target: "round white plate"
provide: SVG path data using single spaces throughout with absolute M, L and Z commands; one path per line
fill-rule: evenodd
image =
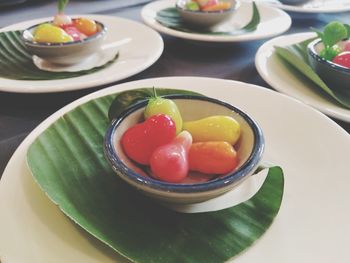
M 350 255 L 350 193 L 349 189 L 350 181 L 349 172 L 350 138 L 349 134 L 325 115 L 302 103 L 287 96 L 267 89 L 236 81 L 191 77 L 172 77 L 142 80 L 122 84 L 90 94 L 66 106 L 48 118 L 31 133 L 18 148 L 9 162 L 0 181 L 0 253 L 2 262 L 25 262 L 29 263 L 66 262 L 125 262 L 115 253 L 94 239 L 70 220 L 51 202 L 34 181 L 26 165 L 26 151 L 35 138 L 62 115 L 81 104 L 98 97 L 125 90 L 143 87 L 152 86 L 186 89 L 190 87 L 194 91 L 232 103 L 251 115 L 261 126 L 265 136 L 266 144 L 265 159 L 281 166 L 285 173 L 285 190 L 280 211 L 271 227 L 261 239 L 253 246 L 232 261 L 236 263 L 276 263 L 315 262 L 319 263 L 340 262 L 348 262 Z
M 164 0 L 153 2 L 147 5 L 142 9 L 141 14 L 142 18 L 145 23 L 159 32 L 180 38 L 197 41 L 214 42 L 236 42 L 256 40 L 271 37 L 282 33 L 289 29 L 291 25 L 291 19 L 289 15 L 282 10 L 264 5 L 258 5 L 261 19 L 260 23 L 255 31 L 239 35 L 214 35 L 184 32 L 169 28 L 157 22 L 156 17 L 157 12 L 166 8 L 175 7 L 175 0 Z M 242 2 L 241 6 L 236 10 L 231 19 L 227 21 L 223 27 L 227 27 L 229 24 L 233 28 L 239 29 L 248 23 L 252 15 L 252 3 Z
M 43 93 L 68 91 L 89 88 L 118 81 L 136 74 L 149 67 L 159 58 L 163 51 L 163 41 L 160 35 L 155 31 L 140 23 L 118 17 L 114 17 L 98 15 L 74 15 L 74 17 L 86 17 L 103 22 L 108 27 L 107 35 L 104 46 L 116 44 L 116 46 L 119 50 L 119 57 L 112 65 L 94 73 L 73 78 L 57 80 L 42 80 L 38 81 L 24 80 L 16 80 L 0 78 L 0 91 L 23 93 Z M 44 18 L 20 23 L 1 29 L 0 31 L 17 30 L 23 29 L 35 24 L 50 20 L 52 18 Z
M 340 106 L 317 91 L 310 86 L 301 79 L 295 76 L 283 63 L 274 52 L 274 46 L 286 46 L 291 44 L 298 43 L 302 41 L 317 36 L 313 33 L 298 33 L 296 34 L 285 35 L 270 40 L 264 43 L 258 50 L 255 59 L 255 63 L 257 70 L 262 78 L 271 86 L 278 91 L 279 91 L 296 98 L 305 103 L 310 105 L 328 115 L 335 118 L 345 121 L 350 122 L 350 110 L 347 109 Z
M 262 0 L 265 1 L 270 5 L 274 7 L 280 8 L 286 11 L 292 12 L 303 13 L 334 13 L 350 11 L 350 0 L 311 0 L 303 4 L 297 5 L 290 5 L 282 4 L 280 1 L 276 0 Z

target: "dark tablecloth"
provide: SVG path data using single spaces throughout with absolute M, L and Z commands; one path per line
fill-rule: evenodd
M 254 64 L 255 51 L 267 40 L 252 41 L 247 43 L 235 44 L 221 48 L 216 48 L 193 45 L 179 39 L 163 35 L 165 45 L 164 52 L 158 61 L 148 69 L 136 75 L 121 82 L 154 77 L 171 76 L 202 76 L 237 80 L 259 85 L 267 88 L 271 88 L 258 74 Z M 108 85 L 89 89 L 64 93 L 44 94 L 20 94 L 0 92 L 0 176 L 11 156 L 22 141 L 40 122 L 60 108 L 80 97 L 107 86 Z M 108 0 L 92 1 L 72 0 L 66 13 L 92 13 L 123 17 L 136 20 L 141 22 L 140 11 L 146 0 Z M 34 0 L 29 0 L 23 4 L 9 7 L 0 7 L 0 27 L 26 20 L 49 16 L 55 12 L 56 1 Z M 350 24 L 350 12 L 334 14 L 322 14 L 305 18 L 293 18 L 292 27 L 284 34 L 309 31 L 309 27 L 321 28 L 330 21 L 337 20 Z M 340 125 L 350 134 L 350 124 L 335 120 Z M 110 83 L 109 86 L 117 83 Z

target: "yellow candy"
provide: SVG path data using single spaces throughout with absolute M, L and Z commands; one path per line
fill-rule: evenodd
M 186 130 L 191 133 L 194 142 L 219 141 L 225 141 L 233 145 L 236 143 L 240 136 L 240 125 L 236 120 L 231 117 L 227 116 L 217 115 L 218 116 L 213 116 L 194 121 L 184 122 L 183 125 L 183 130 Z
M 34 35 L 34 40 L 35 42 L 46 43 L 63 43 L 73 41 L 73 38 L 69 35 L 61 28 L 48 23 L 47 23 L 39 25 L 35 30 Z

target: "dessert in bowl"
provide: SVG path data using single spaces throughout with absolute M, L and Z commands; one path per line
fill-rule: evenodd
M 68 1 L 62 0 L 58 0 L 58 13 L 53 17 L 52 21 L 49 21 L 32 26 L 24 30 L 21 35 L 22 41 L 30 53 L 39 57 L 53 64 L 70 65 L 78 63 L 87 58 L 96 52 L 99 51 L 105 37 L 107 29 L 103 23 L 84 17 L 71 18 L 70 16 L 64 14 L 63 11 Z
M 309 43 L 307 48 L 309 61 L 311 66 L 320 77 L 331 89 L 341 91 L 350 94 L 350 42 L 349 35 L 350 33 L 345 25 L 335 21 L 330 23 L 325 27 L 324 32 L 318 32 L 318 36 L 320 37 Z
M 214 26 L 227 20 L 231 17 L 234 12 L 240 6 L 240 2 L 236 0 L 178 0 L 176 3 L 176 7 L 182 18 L 184 22 L 190 26 L 194 27 L 203 28 L 208 28 Z
M 130 137 L 129 131 L 135 128 L 139 129 L 142 124 L 147 126 L 146 122 L 160 116 L 159 114 L 151 116 L 143 122 L 148 105 L 148 101 L 142 101 L 131 106 L 125 111 L 112 121 L 106 133 L 104 147 L 106 157 L 112 168 L 120 178 L 146 195 L 163 203 L 178 204 L 186 204 L 202 202 L 221 195 L 233 189 L 254 173 L 262 158 L 264 147 L 264 140 L 262 130 L 254 120 L 245 113 L 233 106 L 222 101 L 207 97 L 187 95 L 171 95 L 163 98 L 171 100 L 176 104 L 182 117 L 182 128 L 178 132 L 174 127 L 172 132 L 176 137 L 169 143 L 156 147 L 150 158 L 136 157 L 129 151 L 126 137 Z M 172 160 L 167 164 L 168 160 L 160 155 L 167 151 L 171 153 L 164 157 L 177 157 L 183 154 L 189 163 L 185 164 Z M 147 143 L 154 139 L 146 136 L 142 141 L 143 147 L 134 147 L 137 152 L 147 147 Z M 157 126 L 156 136 L 159 140 L 170 130 L 159 131 L 163 127 Z M 207 131 L 209 126 L 217 126 L 217 132 Z M 221 136 L 225 137 L 225 142 L 219 142 Z M 193 127 L 202 123 L 207 122 L 204 126 Z M 150 131 L 142 131 L 141 134 L 150 134 Z M 204 139 L 208 134 L 214 138 Z M 180 149 L 178 153 L 172 154 L 176 149 Z M 181 173 L 184 167 L 187 169 L 185 173 Z M 229 151 L 227 147 L 235 148 Z M 180 122 L 176 120 L 175 126 Z M 204 156 L 199 152 L 203 150 Z M 224 122 L 228 119 L 229 124 Z
M 103 23 L 96 21 L 92 21 L 96 25 L 96 29 L 95 33 L 88 35 L 75 31 L 73 34 L 75 38 L 71 37 L 63 28 L 52 25 L 52 21 L 32 26 L 23 31 L 22 36 L 23 42 L 30 53 L 39 57 L 52 63 L 64 65 L 69 65 L 81 62 L 83 60 L 99 50 L 104 40 L 107 30 Z M 66 30 L 74 30 L 73 27 L 66 26 Z M 81 18 L 73 19 L 74 22 Z

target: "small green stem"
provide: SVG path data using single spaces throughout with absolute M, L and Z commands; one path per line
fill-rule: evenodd
M 153 85 L 153 94 L 154 98 L 155 98 L 159 97 L 157 95 L 156 89 Z
M 68 4 L 69 0 L 58 0 L 58 6 L 57 4 L 58 10 L 59 13 L 63 13 L 66 5 Z

